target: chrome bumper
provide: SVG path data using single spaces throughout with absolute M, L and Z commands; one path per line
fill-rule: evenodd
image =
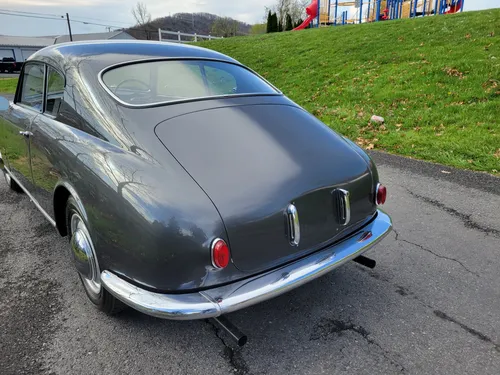
M 106 289 L 117 298 L 133 308 L 146 314 L 167 319 L 184 320 L 212 318 L 244 308 L 275 297 L 304 284 L 329 272 L 347 262 L 361 255 L 384 238 L 391 230 L 392 226 L 391 217 L 379 210 L 375 219 L 368 225 L 347 239 L 330 247 L 287 265 L 252 278 L 200 292 L 185 294 L 163 294 L 151 292 L 137 287 L 108 271 L 102 271 L 101 280 Z

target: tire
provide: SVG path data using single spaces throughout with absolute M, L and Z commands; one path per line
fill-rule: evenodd
M 73 236 L 73 230 L 77 228 L 83 230 L 92 248 L 94 255 L 96 271 L 97 276 L 92 279 L 88 278 L 77 271 L 81 282 L 87 296 L 94 306 L 108 315 L 114 315 L 124 310 L 127 306 L 113 296 L 104 288 L 100 282 L 100 270 L 90 234 L 83 219 L 82 220 L 83 215 L 79 211 L 78 206 L 74 198 L 70 196 L 68 199 L 66 206 L 66 219 L 67 231 L 70 243 L 71 243 Z
M 3 169 L 4 176 L 7 184 L 10 189 L 18 193 L 23 193 L 23 191 L 22 189 L 17 183 L 10 175 L 8 171 L 4 170 Z

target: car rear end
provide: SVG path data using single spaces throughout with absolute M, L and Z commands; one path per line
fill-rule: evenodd
M 211 239 L 206 267 L 215 274 L 234 267 L 234 277 L 230 282 L 213 277 L 198 291 L 177 294 L 146 291 L 108 271 L 102 273 L 103 283 L 112 294 L 137 309 L 149 314 L 171 319 L 193 319 L 217 316 L 273 297 L 326 273 L 350 260 L 354 260 L 387 235 L 392 226 L 390 218 L 377 207 L 386 200 L 386 190 L 380 183 L 376 168 L 368 156 L 358 147 L 334 132 L 249 70 L 233 62 L 197 59 L 180 59 L 176 61 L 157 61 L 122 65 L 104 70 L 100 77 L 105 89 L 131 114 L 150 107 L 151 118 L 160 119 L 153 130 L 157 138 L 213 203 L 225 227 L 225 235 Z

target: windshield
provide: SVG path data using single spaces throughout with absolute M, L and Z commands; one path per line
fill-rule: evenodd
M 105 72 L 102 76 L 103 83 L 116 98 L 128 104 L 137 105 L 148 105 L 176 101 L 220 96 L 250 94 L 277 94 L 278 92 L 263 80 L 248 70 L 240 66 L 223 62 L 203 60 L 170 60 L 138 63 L 117 67 Z

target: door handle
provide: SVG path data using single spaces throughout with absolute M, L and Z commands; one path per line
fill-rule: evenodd
M 19 131 L 19 134 L 25 137 L 29 137 L 33 135 L 33 133 L 28 131 Z

